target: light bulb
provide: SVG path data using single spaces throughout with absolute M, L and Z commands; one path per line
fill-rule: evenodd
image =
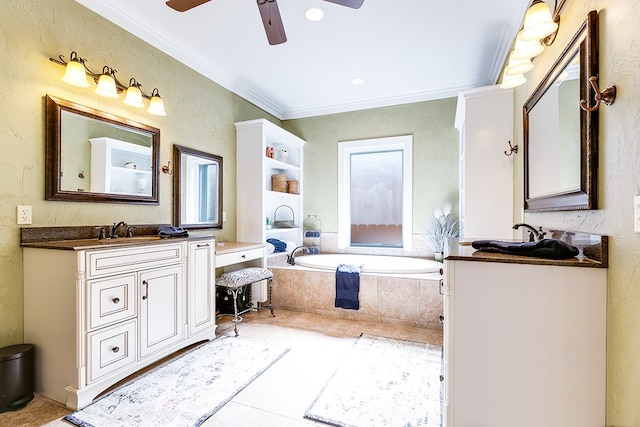
M 118 98 L 118 95 L 116 87 L 114 78 L 109 74 L 102 74 L 99 78 L 98 84 L 95 90 L 95 93 L 101 96 L 109 98 Z
M 164 104 L 163 101 L 159 95 L 157 88 L 152 91 L 152 95 L 149 106 L 147 110 L 148 113 L 153 115 L 160 116 L 166 116 L 166 112 L 164 108 Z
M 145 105 L 142 99 L 142 95 L 140 90 L 135 84 L 130 86 L 129 86 L 126 92 L 125 98 L 122 102 L 126 105 L 137 108 L 143 108 Z
M 523 40 L 527 41 L 543 39 L 552 34 L 557 30 L 558 24 L 554 22 L 548 5 L 544 1 L 534 2 L 534 3 L 527 11 L 523 30 L 522 35 Z
M 71 59 L 66 66 L 65 73 L 62 77 L 61 80 L 66 83 L 73 86 L 80 87 L 89 87 L 89 83 L 87 79 L 86 72 L 83 64 L 79 60 L 75 59 Z

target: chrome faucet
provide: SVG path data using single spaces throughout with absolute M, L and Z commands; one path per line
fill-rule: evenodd
M 299 249 L 303 249 L 303 254 L 304 252 L 308 253 L 310 252 L 308 248 L 305 246 L 299 246 L 294 249 L 291 252 L 287 257 L 287 263 L 291 265 L 295 265 L 295 252 Z
M 121 226 L 126 226 L 126 224 L 124 221 L 120 221 L 118 224 L 114 223 L 111 229 L 111 233 L 110 237 L 113 239 L 119 238 L 118 237 L 117 233 L 116 235 L 117 229 Z
M 526 227 L 529 231 L 529 240 L 530 242 L 539 241 L 543 239 L 546 234 L 540 226 L 538 230 L 537 230 L 532 226 L 528 224 L 524 223 L 518 223 L 513 226 L 514 231 L 521 227 Z

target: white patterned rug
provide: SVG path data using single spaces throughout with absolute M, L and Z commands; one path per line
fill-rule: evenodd
M 289 350 L 245 339 L 224 336 L 194 349 L 122 386 L 87 406 L 65 417 L 67 421 L 82 427 L 153 426 L 199 426 L 284 355 Z
M 373 426 L 438 427 L 442 426 L 442 406 L 443 392 L 440 377 L 442 370 L 442 350 L 440 346 L 365 335 L 361 335 L 329 381 L 305 414 L 306 418 L 336 426 L 346 427 L 357 426 L 369 427 Z

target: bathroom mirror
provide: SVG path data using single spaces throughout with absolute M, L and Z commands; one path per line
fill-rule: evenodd
M 597 199 L 598 110 L 587 112 L 580 107 L 580 100 L 586 100 L 588 105 L 595 105 L 595 95 L 588 81 L 589 76 L 598 76 L 598 16 L 596 11 L 592 11 L 538 86 L 524 105 L 524 209 L 531 212 L 597 209 Z
M 174 172 L 174 224 L 186 228 L 222 228 L 222 171 L 223 161 L 222 157 L 174 144 L 173 156 Z
M 158 177 L 160 130 L 156 128 L 54 97 L 46 96 L 45 152 L 45 200 L 150 204 L 158 205 Z

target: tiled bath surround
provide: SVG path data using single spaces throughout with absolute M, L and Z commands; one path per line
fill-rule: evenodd
M 343 319 L 394 324 L 405 326 L 429 328 L 441 328 L 439 317 L 443 312 L 443 298 L 439 292 L 440 280 L 437 274 L 401 277 L 361 274 L 359 291 L 360 310 L 347 310 L 334 307 L 335 291 L 335 272 L 314 270 L 297 267 L 270 267 L 274 274 L 272 296 L 274 306 L 286 310 L 317 314 Z
M 394 276 L 362 274 L 360 282 L 360 310 L 347 310 L 334 307 L 335 291 L 335 272 L 306 269 L 286 264 L 284 256 L 270 259 L 268 266 L 274 273 L 272 296 L 274 306 L 287 310 L 329 316 L 335 318 L 435 329 L 442 329 L 439 317 L 443 312 L 443 298 L 440 294 L 440 275 L 436 273 L 413 275 Z M 409 253 L 396 249 L 374 248 L 351 248 L 347 250 L 337 250 L 337 233 L 323 233 L 321 240 L 321 253 L 348 253 L 405 256 L 432 258 L 433 254 L 422 235 L 414 235 L 413 251 Z M 301 251 L 296 255 L 302 255 Z

